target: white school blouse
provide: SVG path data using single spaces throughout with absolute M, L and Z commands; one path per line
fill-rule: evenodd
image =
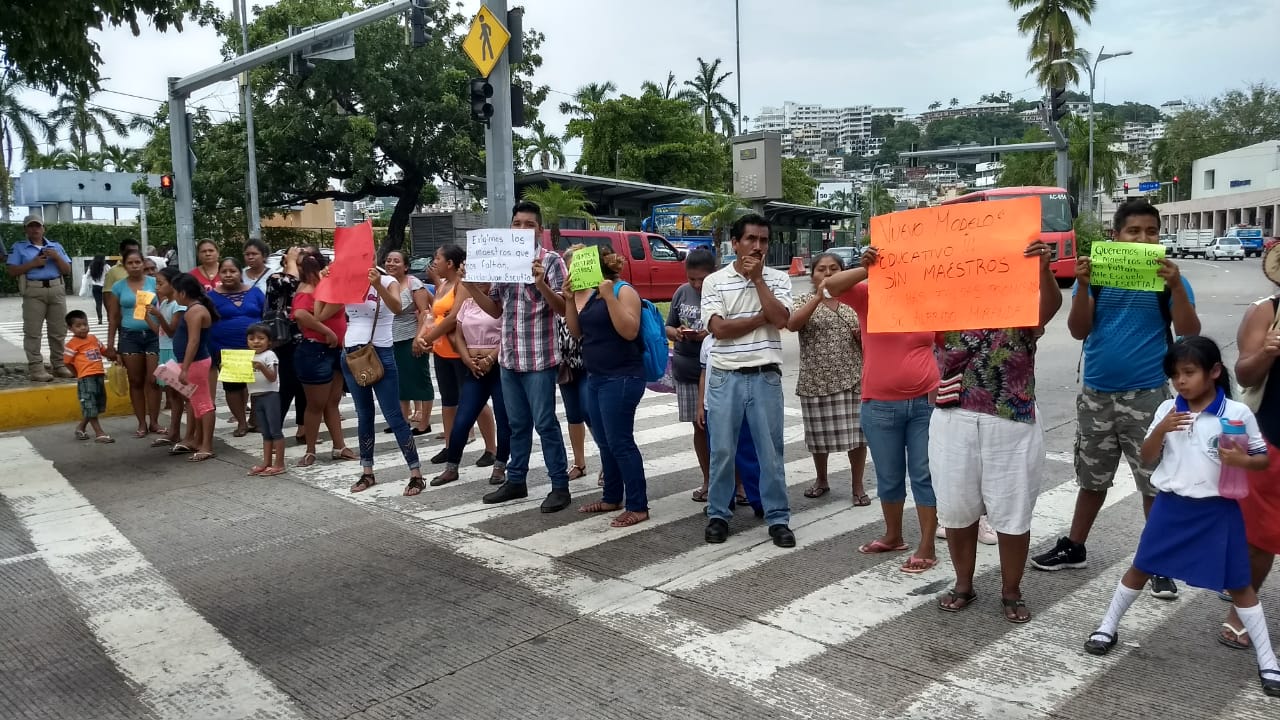
M 1245 424 L 1249 455 L 1266 454 L 1267 445 L 1259 429 L 1255 416 L 1244 404 L 1226 398 L 1220 389 L 1217 397 L 1204 410 L 1196 415 L 1191 426 L 1187 430 L 1171 432 L 1165 435 L 1162 457 L 1151 478 L 1152 485 L 1159 490 L 1190 498 L 1218 497 L 1218 481 L 1221 467 L 1218 455 L 1219 437 L 1222 431 L 1221 420 L 1238 420 Z M 1178 396 L 1159 405 L 1147 433 L 1148 437 L 1166 416 L 1172 412 L 1188 412 L 1189 408 L 1182 397 Z

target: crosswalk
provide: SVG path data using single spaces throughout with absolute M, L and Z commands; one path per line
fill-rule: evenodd
M 426 539 L 605 624 L 620 635 L 682 661 L 690 669 L 733 686 L 784 716 L 838 718 L 1058 717 L 1065 706 L 1125 664 L 1133 673 L 1134 651 L 1151 634 L 1178 632 L 1176 615 L 1191 603 L 1217 603 L 1206 593 L 1185 588 L 1179 603 L 1139 602 L 1124 621 L 1127 651 L 1099 659 L 1082 653 L 1081 642 L 1103 611 L 1141 530 L 1133 482 L 1123 467 L 1104 509 L 1095 544 L 1113 549 L 1093 552 L 1091 568 L 1066 574 L 1030 573 L 1023 583 L 1036 618 L 1027 626 L 1007 626 L 996 611 L 999 556 L 996 548 L 979 546 L 977 569 L 982 600 L 963 616 L 943 616 L 932 606 L 953 577 L 943 543 L 939 543 L 939 567 L 921 576 L 900 572 L 904 554 L 860 556 L 855 547 L 880 533 L 878 507 L 850 507 L 847 458 L 830 457 L 833 492 L 821 500 L 804 499 L 800 492 L 812 479 L 812 463 L 804 447 L 799 409 L 787 407 L 784 436 L 787 478 L 798 548 L 778 550 L 748 511 L 736 516 L 728 542 L 716 546 L 702 543 L 703 506 L 688 499 L 700 478 L 687 424 L 678 422 L 674 396 L 649 392 L 637 412 L 637 442 L 645 459 L 652 519 L 629 528 L 610 528 L 608 517 L 567 511 L 545 516 L 536 509 L 548 487 L 540 451 L 530 459 L 530 498 L 499 505 L 483 505 L 490 469 L 472 466 L 482 444 L 469 445 L 458 481 L 407 499 L 401 495 L 408 473 L 391 434 L 376 433 L 375 468 L 380 484 L 356 496 L 347 491 L 360 472 L 353 462 L 329 462 L 322 444 L 319 463 L 307 468 L 293 467 L 305 449 L 289 444 L 289 474 L 261 482 L 296 481 L 400 519 Z M 1273 717 L 1280 705 L 1257 690 L 1251 654 L 1204 647 L 1210 626 L 1184 640 L 1214 658 L 1232 688 L 1234 717 Z M 1033 550 L 1067 532 L 1076 496 L 1067 453 L 1049 453 L 1049 478 L 1037 505 L 1033 528 Z M 918 676 L 909 689 L 886 698 L 883 689 L 827 677 L 832 664 L 886 662 L 879 649 L 889 647 L 915 658 L 954 658 L 949 662 L 911 667 Z M 571 484 L 576 503 L 597 499 L 598 452 L 588 438 L 588 476 Z M 232 426 L 219 421 L 219 441 L 254 457 L 262 451 L 258 436 L 231 437 Z M 342 407 L 347 445 L 357 446 L 355 412 L 348 399 Z M 425 435 L 418 444 L 427 478 L 434 474 L 427 460 L 443 443 Z M 971 644 L 953 647 L 952 627 Z M 874 472 L 869 467 L 867 487 L 874 494 Z M 1275 626 L 1276 602 L 1266 601 Z

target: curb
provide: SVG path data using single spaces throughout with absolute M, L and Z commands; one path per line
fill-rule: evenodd
M 73 383 L 51 383 L 28 387 L 0 390 L 0 431 L 20 430 L 32 427 L 77 422 L 82 418 L 78 400 L 77 385 Z M 129 415 L 133 412 L 129 397 L 119 397 L 108 391 L 107 409 L 100 417 Z

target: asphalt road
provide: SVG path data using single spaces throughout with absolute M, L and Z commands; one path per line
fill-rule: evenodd
M 761 525 L 740 511 L 725 545 L 703 545 L 701 507 L 687 499 L 699 478 L 671 396 L 651 395 L 643 401 L 636 426 L 649 477 L 653 520 L 626 530 L 608 529 L 607 518 L 537 512 L 547 481 L 535 452 L 530 501 L 496 507 L 479 504 L 487 471 L 464 466 L 462 481 L 410 499 L 399 497 L 405 473 L 388 435 L 378 434 L 379 486 L 360 496 L 346 493 L 358 470 L 351 464 L 325 462 L 269 480 L 244 477 L 260 446 L 256 437 L 235 439 L 220 420 L 217 460 L 193 466 L 130 437 L 131 420 L 108 421 L 116 445 L 76 444 L 68 425 L 0 437 L 0 717 L 5 718 L 772 718 L 1139 718 L 1167 712 L 1186 717 L 1275 718 L 1280 704 L 1258 692 L 1252 653 L 1229 650 L 1213 641 L 1225 605 L 1210 593 L 1187 590 L 1172 604 L 1143 596 L 1122 625 L 1122 647 L 1103 660 L 1081 652 L 1135 546 L 1142 519 L 1131 479 L 1120 477 L 1090 541 L 1089 569 L 1051 574 L 1029 572 L 1023 587 L 1034 620 L 1016 628 L 999 616 L 995 548 L 979 549 L 978 603 L 962 614 L 942 615 L 932 602 L 951 580 L 948 563 L 918 577 L 898 572 L 903 556 L 860 556 L 855 548 L 878 534 L 878 509 L 850 507 L 847 462 L 833 458 L 835 491 L 818 501 L 800 496 L 812 477 L 794 396 L 788 399 L 786 460 L 798 548 L 774 549 Z M 1037 378 L 1050 459 L 1033 529 L 1033 550 L 1052 544 L 1069 520 L 1074 494 L 1070 461 L 1079 343 L 1068 338 L 1063 310 L 1040 343 Z M 1234 263 L 1182 262 L 1196 293 L 1204 329 L 1234 356 L 1234 331 L 1247 304 L 1270 291 L 1255 259 Z M 577 502 L 597 499 L 595 449 L 588 443 L 589 478 L 572 484 Z M 1263 593 L 1273 632 L 1280 636 L 1280 600 Z M 796 342 L 788 338 L 789 383 L 794 383 Z M 440 443 L 424 439 L 419 450 L 428 458 Z M 346 407 L 348 436 L 354 435 L 354 411 Z

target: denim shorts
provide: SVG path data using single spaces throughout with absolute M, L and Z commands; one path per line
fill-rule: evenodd
M 294 370 L 299 382 L 305 385 L 318 385 L 327 384 L 332 381 L 339 368 L 338 362 L 341 354 L 341 348 L 332 348 L 322 343 L 306 339 L 297 345 L 294 354 Z
M 159 355 L 159 339 L 157 334 L 150 329 L 142 330 L 133 330 L 121 328 L 117 343 L 117 352 L 121 354 L 146 354 Z

